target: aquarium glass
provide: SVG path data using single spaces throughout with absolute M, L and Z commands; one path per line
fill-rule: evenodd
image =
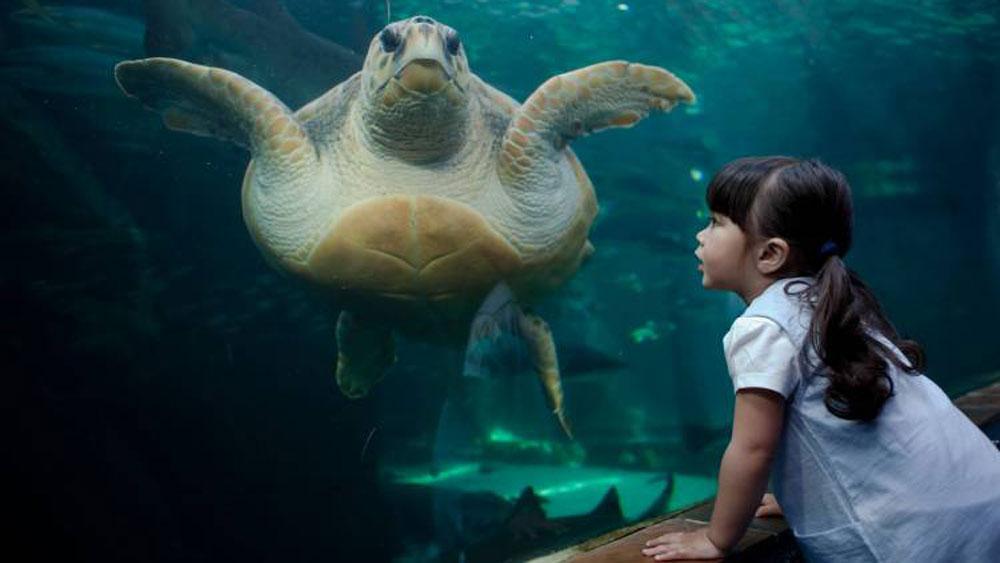
M 924 345 L 928 375 L 952 397 L 996 379 L 1000 366 L 996 321 L 1000 311 L 1000 12 L 995 1 L 924 0 L 749 1 L 473 0 L 13 0 L 0 7 L 0 159 L 3 181 L 2 347 L 13 513 L 39 560 L 164 561 L 524 561 L 714 496 L 720 458 L 729 441 L 734 396 L 721 339 L 746 306 L 737 295 L 702 288 L 694 235 L 708 222 L 705 189 L 718 167 L 739 156 L 778 154 L 818 158 L 846 172 L 854 193 L 855 241 L 844 261 L 870 285 L 900 334 Z M 669 113 L 633 105 L 667 83 L 658 70 L 607 63 L 599 73 L 578 70 L 611 60 L 667 69 L 697 97 L 690 101 L 673 89 Z M 395 97 L 395 109 L 371 110 L 364 95 Z M 370 45 L 390 54 L 360 72 Z M 547 83 L 549 90 L 531 113 L 522 104 Z M 591 183 L 597 208 L 584 208 Z

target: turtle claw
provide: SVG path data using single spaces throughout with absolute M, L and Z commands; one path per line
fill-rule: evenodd
M 562 409 L 558 409 L 553 412 L 557 419 L 561 427 L 569 439 L 573 440 L 574 438 L 570 424 Z
M 696 102 L 696 97 L 690 87 L 670 72 L 661 68 L 635 63 L 630 63 L 627 68 L 627 75 L 630 82 L 638 86 L 639 90 L 650 95 L 647 104 L 660 110 L 667 111 L 679 102 L 690 104 Z

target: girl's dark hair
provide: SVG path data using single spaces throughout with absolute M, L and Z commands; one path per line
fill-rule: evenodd
M 725 165 L 712 179 L 706 197 L 709 208 L 714 212 L 727 216 L 755 242 L 778 236 L 788 243 L 791 251 L 777 277 L 815 276 L 816 283 L 796 292 L 815 308 L 810 328 L 810 342 L 825 367 L 830 382 L 825 395 L 825 405 L 832 414 L 843 419 L 869 421 L 874 420 L 893 391 L 893 384 L 887 373 L 887 359 L 912 375 L 924 369 L 923 349 L 914 341 L 900 338 L 868 286 L 841 260 L 851 247 L 853 223 L 851 189 L 842 173 L 816 160 L 801 160 L 780 156 L 738 159 Z M 880 334 L 902 352 L 910 362 L 906 363 L 873 334 Z M 793 282 L 784 290 L 792 295 Z

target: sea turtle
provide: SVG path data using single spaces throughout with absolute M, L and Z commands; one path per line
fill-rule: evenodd
M 597 209 L 592 183 L 567 143 L 602 128 L 631 126 L 653 110 L 669 110 L 678 103 L 695 101 L 688 85 L 664 69 L 622 61 L 603 62 L 549 78 L 521 105 L 472 73 L 457 31 L 424 15 L 387 24 L 372 40 L 362 70 L 295 112 L 267 91 L 233 72 L 165 57 L 122 62 L 114 70 L 119 86 L 161 115 L 168 128 L 226 139 L 248 148 L 252 155 L 242 185 L 242 208 L 247 227 L 263 255 L 274 266 L 338 298 L 342 310 L 337 321 L 338 358 L 335 379 L 348 397 L 363 397 L 395 361 L 394 331 L 425 338 L 437 334 L 460 342 L 481 301 L 502 282 L 522 302 L 533 300 L 565 282 L 593 250 L 587 236 Z M 554 343 L 547 324 L 536 315 L 520 316 L 520 331 L 530 343 L 534 365 L 560 423 L 568 434 Z

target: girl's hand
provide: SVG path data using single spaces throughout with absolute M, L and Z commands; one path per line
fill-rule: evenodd
M 755 517 L 760 517 L 783 516 L 783 512 L 778 504 L 774 495 L 770 493 L 765 493 L 761 501 L 761 505 L 756 509 Z
M 646 542 L 646 548 L 641 551 L 645 556 L 652 556 L 656 561 L 702 559 L 719 559 L 724 557 L 725 553 L 716 547 L 707 537 L 708 527 L 704 527 L 690 532 L 667 533 Z

